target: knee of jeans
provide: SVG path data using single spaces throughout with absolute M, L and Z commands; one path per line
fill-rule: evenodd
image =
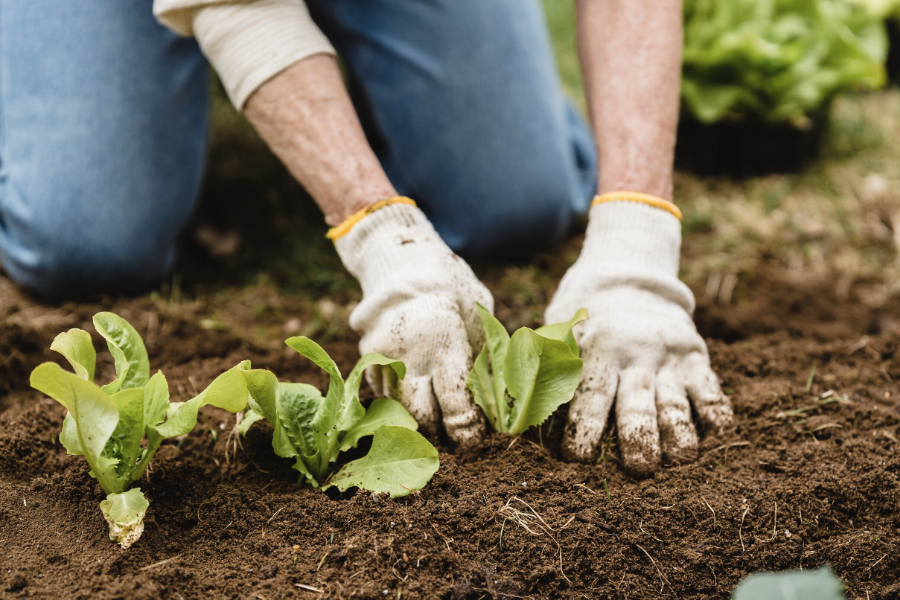
M 521 172 L 516 179 L 504 179 L 491 182 L 468 195 L 465 202 L 450 202 L 451 212 L 443 213 L 444 218 L 436 222 L 435 226 L 450 246 L 458 253 L 469 258 L 526 256 L 536 251 L 545 250 L 564 236 L 576 216 L 581 194 L 578 184 L 565 169 L 560 172 Z
M 11 244 L 6 239 L 0 252 L 5 270 L 14 281 L 28 291 L 44 299 L 54 301 L 76 299 L 99 294 L 132 294 L 144 292 L 167 275 L 173 264 L 175 252 L 174 243 L 164 244 L 131 243 L 127 237 L 84 235 L 71 229 L 62 231 L 32 232 L 31 239 L 44 241 L 33 245 L 19 243 Z

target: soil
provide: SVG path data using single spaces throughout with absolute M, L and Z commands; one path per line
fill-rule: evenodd
M 708 341 L 712 363 L 734 403 L 737 430 L 721 438 L 703 437 L 697 462 L 663 469 L 652 479 L 634 480 L 621 467 L 614 431 L 603 458 L 595 465 L 565 463 L 559 450 L 564 413 L 518 440 L 494 434 L 469 456 L 453 455 L 440 439 L 441 468 L 426 490 L 396 501 L 362 492 L 333 495 L 298 486 L 289 462 L 273 456 L 270 428 L 256 425 L 237 448 L 230 433 L 235 417 L 215 409 L 203 409 L 197 430 L 181 442 L 163 445 L 142 488 L 151 500 L 144 537 L 126 552 L 110 541 L 98 504 L 104 496 L 81 457 L 68 457 L 57 441 L 64 409 L 27 387 L 28 372 L 41 361 L 54 359 L 48 348 L 55 333 L 73 326 L 88 328 L 91 314 L 108 308 L 131 320 L 146 337 L 153 368 L 163 369 L 178 400 L 189 396 L 245 357 L 289 380 L 326 385 L 323 375 L 298 355 L 274 345 L 255 344 L 231 330 L 202 326 L 203 306 L 173 307 L 151 297 L 46 307 L 19 295 L 5 279 L 0 285 L 0 597 L 97 599 L 292 598 L 726 598 L 742 577 L 759 570 L 811 569 L 827 563 L 844 579 L 848 598 L 900 598 L 900 443 L 900 357 L 898 351 L 900 304 L 871 310 L 851 299 L 838 302 L 829 282 L 796 283 L 775 272 L 762 275 L 733 307 L 700 303 L 696 322 Z M 344 371 L 358 359 L 356 340 L 344 334 L 324 345 Z M 112 360 L 102 351 L 98 379 L 112 376 Z

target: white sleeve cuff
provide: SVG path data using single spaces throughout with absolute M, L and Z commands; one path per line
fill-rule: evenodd
M 307 57 L 317 54 L 336 54 L 332 46 L 313 21 L 303 0 L 258 0 L 228 3 L 197 0 L 156 0 L 155 8 L 160 21 L 183 35 L 194 34 L 204 53 L 220 76 L 231 101 L 238 110 L 242 110 L 248 98 L 261 85 L 291 65 Z M 193 4 L 193 10 L 178 5 L 186 3 Z

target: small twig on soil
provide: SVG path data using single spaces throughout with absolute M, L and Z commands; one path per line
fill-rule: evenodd
M 318 572 L 321 567 L 326 559 L 330 555 L 331 551 L 327 551 L 320 560 L 316 568 L 316 572 Z
M 773 531 L 773 539 L 778 536 L 777 535 L 777 502 L 775 502 L 774 505 L 774 510 Z
M 864 335 L 860 339 L 860 340 L 848 348 L 847 355 L 851 355 L 867 346 L 870 340 L 869 337 Z
M 548 537 L 556 544 L 559 554 L 559 562 L 560 572 L 563 577 L 571 586 L 572 582 L 566 575 L 563 566 L 562 548 L 554 535 L 552 529 L 547 523 L 528 503 L 521 499 L 514 496 L 508 500 L 506 504 L 498 510 L 498 514 L 506 518 L 514 521 L 529 533 L 536 536 L 544 536 Z M 510 504 L 515 500 L 526 507 L 530 512 L 521 511 L 515 508 Z
M 575 484 L 575 487 L 580 487 L 584 489 L 592 494 L 597 495 L 597 492 L 594 491 L 590 488 L 584 484 L 578 483 L 579 484 Z
M 448 551 L 453 552 L 450 546 L 450 542 L 453 542 L 452 537 L 448 542 L 448 538 L 442 534 L 434 523 L 430 523 L 432 527 L 438 535 L 444 541 Z
M 709 451 L 710 454 L 724 449 L 728 449 L 734 447 L 742 447 L 751 445 L 749 441 L 740 441 L 721 445 Z
M 714 510 L 705 498 L 701 495 L 701 498 L 710 510 L 713 516 L 714 522 L 714 527 L 717 527 L 717 523 L 716 514 Z
M 274 513 L 273 514 L 267 522 L 267 524 L 270 524 L 273 519 L 274 519 L 276 515 L 280 513 L 286 507 L 283 507 L 279 509 Z
M 641 520 L 639 524 L 639 530 L 646 535 L 657 541 L 661 543 L 665 543 L 664 541 L 643 530 L 642 523 L 643 525 L 643 521 Z
M 810 430 L 810 433 L 813 433 L 827 429 L 833 428 L 837 428 L 842 429 L 844 425 L 836 423 L 829 423 L 820 426 L 814 429 Z
M 888 555 L 887 553 L 879 559 L 877 561 L 867 568 L 867 571 L 870 570 L 882 561 Z
M 670 584 L 657 565 L 656 561 L 652 557 L 644 548 L 639 545 L 635 543 L 634 546 L 641 550 L 651 561 L 651 562 L 656 569 L 661 579 L 665 584 L 669 585 L 670 589 L 672 588 L 671 584 Z
M 505 452 L 510 450 L 516 443 L 521 437 L 522 436 L 516 436 L 508 446 Z
M 401 582 L 405 582 L 408 578 L 409 574 L 403 577 L 400 576 L 398 571 L 395 568 L 398 563 L 401 562 L 402 558 L 396 560 L 391 567 L 392 572 Z
M 324 590 L 308 585 L 298 583 L 294 586 L 302 590 L 322 594 L 320 593 L 324 593 Z
M 749 506 L 747 506 L 744 511 L 742 515 L 741 522 L 739 530 L 739 536 L 742 549 L 742 554 L 746 553 L 745 552 L 745 548 L 742 536 L 742 529 L 744 522 L 745 517 L 749 510 Z
M 159 567 L 171 562 L 180 558 L 184 554 L 180 554 L 175 556 L 141 568 L 138 570 L 143 571 Z

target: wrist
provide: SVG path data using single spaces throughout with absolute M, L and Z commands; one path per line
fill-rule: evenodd
M 326 224 L 333 228 L 338 227 L 358 213 L 387 199 L 398 197 L 396 190 L 385 176 L 384 181 L 373 180 L 366 184 L 354 186 L 352 190 L 346 190 L 342 195 L 334 194 L 329 198 L 320 200 L 319 204 L 324 208 L 324 217 Z
M 393 280 L 402 280 L 428 275 L 451 251 L 442 240 L 424 214 L 411 200 L 400 197 L 387 200 L 391 203 L 384 206 L 372 205 L 373 212 L 362 211 L 328 233 L 334 241 L 336 249 L 348 271 L 358 279 L 365 293 Z
M 614 200 L 595 203 L 590 209 L 588 227 L 582 255 L 592 257 L 593 267 L 604 273 L 652 273 L 656 275 L 677 278 L 680 257 L 681 229 L 680 221 L 672 211 L 648 203 L 625 200 Z

